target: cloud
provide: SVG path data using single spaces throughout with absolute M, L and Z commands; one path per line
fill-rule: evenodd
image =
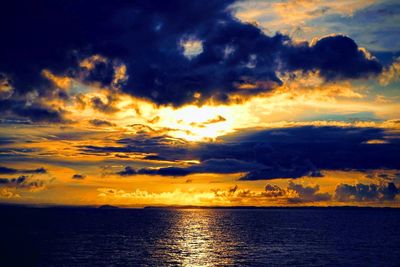
M 0 183 L 1 185 L 10 186 L 15 186 L 23 184 L 26 181 L 27 177 L 25 176 L 21 176 L 17 178 L 13 178 L 7 179 L 9 178 L 0 178 Z
M 131 167 L 130 166 L 126 166 L 124 170 L 119 172 L 117 172 L 117 174 L 123 176 L 127 176 L 136 175 L 137 173 L 137 171 Z
M 221 122 L 225 122 L 226 120 L 227 119 L 220 115 L 219 115 L 214 118 L 207 120 L 204 122 L 201 123 L 193 122 L 189 124 L 194 127 L 198 127 L 203 128 L 210 124 L 220 123 Z
M 400 192 L 394 183 L 390 182 L 389 183 L 377 185 L 378 184 L 365 184 L 359 183 L 354 185 L 344 184 L 340 184 L 336 187 L 335 194 L 335 199 L 341 202 L 354 202 L 352 201 L 361 202 L 386 201 L 393 201 Z
M 82 174 L 74 174 L 72 177 L 72 179 L 78 180 L 82 180 L 86 178 L 86 176 Z
M 379 77 L 379 83 L 385 86 L 390 84 L 394 82 L 399 81 L 400 73 L 400 57 L 397 57 L 392 64 L 386 67 Z
M 284 189 L 276 185 L 266 184 L 265 189 L 264 196 L 272 198 L 281 198 L 285 199 L 290 204 L 298 203 L 319 202 L 326 202 L 331 200 L 332 196 L 328 193 L 323 193 L 319 192 L 320 189 L 318 185 L 312 186 L 305 185 L 296 183 L 290 180 L 286 189 Z
M 289 199 L 287 200 L 292 203 L 311 202 L 329 201 L 331 199 L 331 195 L 328 193 L 319 193 L 319 187 L 318 185 L 312 186 L 305 186 L 301 184 L 296 184 L 290 181 L 287 190 L 291 190 L 291 191 L 295 192 L 296 196 L 287 198 Z
M 216 142 L 192 144 L 188 142 L 172 139 L 167 136 L 150 136 L 147 140 L 144 134 L 139 137 L 127 138 L 117 141 L 118 146 L 85 146 L 80 149 L 86 153 L 149 153 L 175 163 L 172 169 L 164 166 L 140 170 L 142 174 L 182 176 L 197 173 L 244 173 L 241 180 L 264 180 L 280 178 L 323 177 L 323 170 L 357 170 L 362 171 L 378 169 L 400 169 L 400 165 L 397 159 L 400 149 L 398 133 L 380 128 L 367 127 L 307 126 L 292 127 L 258 130 L 245 130 L 232 134 L 220 137 Z M 118 174 L 132 175 L 139 174 L 139 169 L 129 169 L 127 173 L 123 172 Z M 181 162 L 197 160 L 198 164 L 187 165 Z M 385 142 L 367 142 L 370 140 L 382 140 Z
M 191 173 L 190 170 L 184 168 L 174 167 L 164 167 L 162 168 L 142 168 L 137 171 L 137 174 L 153 175 L 170 176 L 185 176 Z
M 63 111 L 46 105 L 46 101 L 39 101 L 51 96 L 55 86 L 64 89 L 53 78 L 57 76 L 77 80 L 84 84 L 97 85 L 102 88 L 108 88 L 111 92 L 107 101 L 96 96 L 91 98 L 91 106 L 96 110 L 107 113 L 115 112 L 117 107 L 113 106 L 115 93 L 120 91 L 152 101 L 157 104 L 178 106 L 189 103 L 201 104 L 207 101 L 228 102 L 233 95 L 248 96 L 270 91 L 282 83 L 277 74 L 296 70 L 317 72 L 327 80 L 367 77 L 381 72 L 381 66 L 375 59 L 371 58 L 349 37 L 337 35 L 322 38 L 314 43 L 295 43 L 287 36 L 279 33 L 269 37 L 254 25 L 241 22 L 235 18 L 230 7 L 234 0 L 192 1 L 175 0 L 171 1 L 134 2 L 120 1 L 112 4 L 107 0 L 81 2 L 76 0 L 56 4 L 47 0 L 39 0 L 34 3 L 24 0 L 16 0 L 4 5 L 0 23 L 6 25 L 3 34 L 7 41 L 1 43 L 0 56 L 0 72 L 9 77 L 6 84 L 2 82 L 2 91 L 11 103 L 2 103 L 3 108 L 23 117 L 28 117 L 33 121 L 64 122 Z M 28 94 L 37 93 L 36 105 L 30 105 Z M 68 99 L 68 92 L 61 90 L 56 97 Z M 4 93 L 9 86 L 13 87 L 13 94 Z M 54 76 L 45 75 L 49 72 Z
M 239 179 L 241 180 L 262 180 L 282 178 L 298 178 L 306 176 L 313 177 L 323 177 L 323 174 L 313 166 L 308 160 L 303 163 L 299 161 L 297 166 L 297 163 L 289 168 L 278 166 L 273 166 L 268 168 L 264 168 L 259 170 L 251 171 L 246 174 Z
M 286 195 L 286 190 L 279 187 L 280 186 L 267 184 L 265 187 L 265 192 L 266 196 L 271 197 L 282 197 Z
M 143 174 L 151 175 L 172 176 L 186 176 L 190 174 L 201 173 L 214 173 L 227 174 L 234 173 L 250 171 L 251 169 L 260 168 L 264 166 L 255 162 L 247 162 L 234 159 L 211 159 L 203 161 L 199 164 L 193 164 L 188 167 L 172 167 L 150 168 L 142 168 L 136 170 L 129 166 L 125 167 L 126 168 L 122 171 L 116 173 L 122 176 L 127 176 Z
M 142 159 L 148 160 L 161 161 L 165 161 L 168 160 L 164 158 L 157 155 L 147 155 L 149 156 L 146 156 Z
M 7 145 L 15 143 L 15 142 L 14 138 L 8 137 L 0 137 L 0 145 Z
M 281 1 L 238 1 L 235 5 L 237 16 L 242 20 L 250 22 L 254 20 L 264 22 L 263 25 L 271 28 L 275 26 L 280 26 L 280 30 L 286 27 L 296 27 L 302 25 L 311 20 L 328 15 L 337 14 L 341 15 L 343 17 L 350 17 L 357 11 L 373 4 L 374 0 L 359 1 L 355 0 L 345 0 L 339 3 L 325 0 L 312 0 L 308 1 L 300 0 Z M 266 19 L 273 16 L 274 20 Z
M 13 198 L 20 198 L 21 196 L 19 194 L 12 191 L 6 188 L 1 188 L 0 191 L 0 198 L 4 198 L 8 199 Z
M 39 101 L 31 103 L 27 100 L 11 99 L 0 99 L 0 111 L 4 115 L 15 115 L 24 118 L 28 118 L 32 122 L 57 123 L 64 123 L 68 122 L 64 115 L 64 111 L 60 109 L 49 107 L 45 105 Z
M 32 174 L 42 174 L 47 173 L 47 170 L 42 167 L 41 168 L 33 169 L 18 169 L 1 166 L 0 167 L 0 174 L 15 174 L 19 173 Z
M 381 73 L 383 68 L 380 63 L 363 50 L 359 48 L 355 42 L 351 38 L 341 35 L 333 35 L 331 36 L 323 37 L 310 46 L 306 42 L 301 49 L 301 46 L 288 49 L 287 56 L 288 68 L 292 70 L 319 71 L 321 76 L 325 77 L 326 80 L 333 80 L 349 78 L 358 78 L 365 77 L 365 74 L 377 74 Z
M 371 179 L 380 181 L 385 183 L 390 182 L 396 183 L 400 181 L 400 174 L 399 170 L 390 171 L 388 170 L 380 170 L 376 171 L 370 171 L 366 173 L 365 177 Z
M 296 203 L 304 203 L 327 202 L 331 200 L 331 195 L 327 193 L 319 193 L 319 186 L 306 186 L 289 182 L 288 188 L 284 189 L 276 185 L 267 184 L 264 191 L 257 191 L 239 187 L 238 184 L 225 189 L 216 188 L 206 191 L 184 190 L 176 189 L 178 190 L 157 193 L 139 189 L 135 191 L 129 192 L 120 189 L 110 188 L 98 188 L 98 196 L 109 200 L 118 201 L 125 204 L 131 202 L 144 205 L 149 204 L 158 204 L 160 203 L 178 205 L 258 205 L 262 204 L 267 205 L 290 205 Z
M 206 124 L 211 124 L 215 123 L 222 122 L 226 121 L 226 118 L 222 117 L 224 116 L 218 115 L 217 117 L 206 121 L 206 122 L 203 123 Z
M 113 106 L 113 100 L 114 100 L 112 96 L 109 96 L 106 101 L 104 101 L 99 97 L 95 97 L 91 98 L 91 104 L 92 108 L 98 111 L 105 113 L 113 113 L 118 111 L 118 109 Z
M 134 153 L 142 153 L 156 155 L 166 160 L 184 160 L 189 158 L 191 144 L 189 142 L 182 139 L 172 137 L 167 135 L 157 134 L 155 130 L 149 129 L 150 132 L 142 131 L 138 131 L 135 135 L 131 135 L 128 137 L 117 140 L 115 146 L 98 146 L 92 145 L 80 146 L 79 148 L 81 152 L 88 153 L 127 153 L 125 154 Z
M 11 84 L 10 78 L 5 75 L 1 73 L 0 74 L 0 99 L 5 99 L 9 98 L 13 95 L 14 89 Z
M 191 173 L 190 170 L 184 168 L 174 167 L 153 168 L 141 168 L 136 170 L 129 166 L 127 166 L 123 171 L 117 172 L 117 174 L 122 176 L 143 175 L 151 175 L 172 176 L 185 176 Z
M 352 37 L 362 46 L 375 51 L 398 51 L 400 48 L 396 38 L 399 33 L 399 29 L 396 22 L 398 21 L 400 5 L 396 1 L 388 0 L 367 0 L 363 1 L 353 0 L 343 0 L 339 2 L 327 0 L 311 0 L 307 1 L 301 0 L 279 0 L 275 1 L 239 1 L 234 4 L 234 9 L 237 17 L 242 21 L 256 24 L 269 34 L 276 32 L 281 32 L 289 35 L 298 40 L 310 40 L 313 38 L 335 32 L 340 32 Z
M 35 169 L 18 169 L 0 166 L 0 174 L 12 175 L 19 174 L 24 174 L 13 178 L 8 178 L 0 177 L 0 186 L 4 192 L 10 192 L 14 194 L 12 195 L 8 194 L 13 197 L 17 197 L 19 195 L 7 189 L 20 189 L 32 191 L 38 191 L 43 190 L 50 181 L 49 180 L 39 179 L 34 178 L 34 175 L 41 174 L 46 174 L 47 170 L 43 167 Z
M 31 191 L 37 191 L 41 190 L 45 187 L 46 181 L 37 179 L 32 179 L 32 177 L 30 177 L 22 175 L 16 178 L 0 178 L 0 187 L 12 188 L 19 189 L 27 189 Z
M 89 123 L 94 126 L 99 127 L 108 127 L 115 126 L 115 124 L 105 120 L 95 119 L 91 119 L 93 120 L 89 120 Z
M 390 169 L 399 169 L 400 165 L 396 160 L 396 154 L 400 150 L 397 135 L 378 128 L 336 127 L 295 127 L 265 130 L 257 130 L 246 133 L 239 133 L 221 137 L 226 143 L 222 142 L 219 144 L 206 146 L 207 149 L 201 150 L 201 158 L 218 157 L 227 157 L 227 155 L 235 155 L 235 159 L 256 161 L 265 165 L 267 168 L 251 172 L 243 178 L 259 178 L 290 177 L 294 178 L 303 175 L 321 177 L 320 170 L 359 170 L 385 168 Z M 368 144 L 367 141 L 376 139 L 389 141 L 390 143 Z

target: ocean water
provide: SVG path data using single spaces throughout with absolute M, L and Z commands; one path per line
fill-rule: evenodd
M 359 209 L 355 208 L 297 209 L 109 209 L 71 208 L 36 208 L 0 207 L 0 267 L 17 266 L 194 266 L 400 266 L 400 209 Z

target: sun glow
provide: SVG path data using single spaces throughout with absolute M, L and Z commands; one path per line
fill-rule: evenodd
M 287 122 L 299 120 L 310 120 L 314 115 L 317 119 L 319 114 L 350 114 L 362 111 L 372 113 L 379 117 L 398 117 L 399 104 L 388 99 L 377 98 L 373 103 L 366 98 L 365 93 L 368 89 L 363 86 L 357 86 L 348 82 L 329 84 L 324 83 L 316 74 L 303 75 L 296 73 L 297 78 L 293 80 L 289 77 L 281 77 L 285 84 L 272 91 L 252 97 L 243 101 L 239 101 L 222 104 L 208 103 L 201 106 L 190 104 L 175 108 L 171 106 L 158 106 L 144 99 L 137 98 L 123 92 L 118 87 L 112 88 L 103 88 L 96 84 L 84 84 L 80 81 L 57 76 L 44 70 L 43 75 L 71 94 L 70 101 L 49 99 L 46 103 L 53 106 L 63 107 L 66 118 L 77 126 L 94 129 L 123 132 L 127 134 L 135 134 L 138 130 L 138 125 L 141 130 L 145 129 L 155 134 L 161 134 L 190 141 L 214 141 L 218 137 L 234 132 L 241 128 L 262 127 L 270 127 L 279 122 Z M 125 65 L 118 65 L 114 81 L 122 81 L 127 79 Z

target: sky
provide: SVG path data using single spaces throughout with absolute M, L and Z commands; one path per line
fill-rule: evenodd
M 0 45 L 0 202 L 42 205 L 115 205 L 133 207 L 157 205 L 242 206 L 400 206 L 400 3 L 395 0 L 285 0 L 254 0 L 166 1 L 90 0 L 84 1 L 16 0 L 5 3 L 0 21 L 3 30 Z

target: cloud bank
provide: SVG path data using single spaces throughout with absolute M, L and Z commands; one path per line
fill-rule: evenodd
M 240 180 L 264 180 L 282 178 L 298 178 L 306 176 L 319 178 L 323 176 L 323 170 L 355 170 L 362 171 L 378 169 L 400 169 L 400 164 L 396 157 L 400 152 L 399 134 L 381 128 L 365 127 L 340 127 L 328 126 L 322 127 L 304 126 L 302 127 L 294 127 L 247 131 L 221 137 L 218 142 L 193 145 L 182 140 L 175 141 L 167 136 L 159 136 L 149 137 L 139 136 L 117 140 L 118 146 L 86 146 L 79 148 L 85 153 L 103 154 L 108 153 L 150 153 L 158 159 L 175 162 L 174 166 L 165 167 L 142 168 L 136 169 L 129 166 L 116 174 L 123 176 L 129 176 L 142 174 L 168 176 L 184 176 L 197 173 L 218 173 L 222 174 L 235 173 L 244 173 Z M 199 160 L 199 164 L 181 165 L 181 161 Z
M 282 84 L 280 74 L 295 71 L 316 72 L 327 81 L 358 78 L 379 74 L 382 70 L 381 64 L 362 49 L 351 38 L 340 35 L 324 37 L 312 43 L 296 43 L 287 36 L 279 33 L 269 36 L 252 24 L 243 23 L 234 17 L 231 6 L 235 2 L 231 0 L 193 1 L 174 0 L 166 2 L 157 0 L 150 2 L 119 0 L 112 3 L 106 0 L 72 1 L 60 1 L 41 0 L 37 1 L 17 0 L 4 4 L 0 22 L 4 27 L 2 35 L 5 41 L 0 44 L 0 67 L 2 92 L 0 102 L 1 112 L 27 118 L 34 122 L 66 122 L 63 110 L 48 106 L 43 99 L 48 97 L 66 99 L 70 97 L 65 91 L 54 89 L 68 87 L 69 79 L 76 79 L 83 83 L 100 85 L 111 90 L 120 90 L 131 95 L 149 100 L 157 104 L 179 106 L 189 103 L 201 104 L 207 101 L 226 102 L 233 96 L 250 96 L 269 91 Z M 92 98 L 92 106 L 104 112 L 113 112 L 110 98 L 106 104 L 99 98 Z M 59 81 L 55 77 L 65 77 Z

